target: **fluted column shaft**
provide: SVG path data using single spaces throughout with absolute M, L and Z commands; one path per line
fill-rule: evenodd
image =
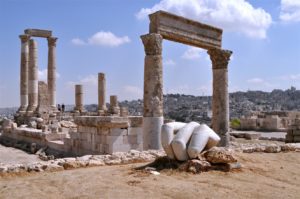
M 114 115 L 120 115 L 120 108 L 118 103 L 118 99 L 116 95 L 111 95 L 110 98 L 110 113 Z
M 163 123 L 163 83 L 162 52 L 162 35 L 153 33 L 141 36 L 142 41 L 144 45 L 145 54 L 146 54 L 144 62 L 144 99 L 143 122 L 143 146 L 144 150 L 151 149 L 161 149 L 160 133 L 161 135 L 161 127 Z
M 106 96 L 106 81 L 105 74 L 103 73 L 98 73 L 98 110 L 100 114 L 104 114 L 107 109 L 105 100 Z
M 48 39 L 47 37 L 48 43 L 48 78 L 47 76 L 48 82 L 49 101 L 51 107 L 54 109 L 56 109 L 56 44 L 57 38 L 53 37 L 49 37 Z
M 27 110 L 28 112 L 32 112 L 35 111 L 38 105 L 38 74 L 37 55 L 37 42 L 32 39 L 30 39 L 29 44 L 29 61 L 28 80 L 28 97 L 29 101 Z
M 229 105 L 228 82 L 228 65 L 232 52 L 227 50 L 217 49 L 209 49 L 208 53 L 212 62 L 213 76 L 213 85 L 212 108 L 212 128 L 221 138 L 220 146 L 229 146 Z
M 21 54 L 20 73 L 20 105 L 19 112 L 25 112 L 27 108 L 28 104 L 28 76 L 29 58 L 29 42 L 30 36 L 26 35 L 20 35 L 19 37 L 21 40 Z
M 75 110 L 81 112 L 83 111 L 83 86 L 81 85 L 75 85 Z

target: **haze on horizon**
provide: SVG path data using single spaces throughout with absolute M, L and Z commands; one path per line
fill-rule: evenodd
M 230 1 L 178 0 L 121 1 L 115 0 L 93 1 L 73 0 L 47 0 L 43 1 L 33 0 L 1 0 L 0 5 L 0 24 L 3 28 L 0 39 L 0 107 L 19 107 L 20 40 L 18 36 L 27 28 L 49 29 L 53 31 L 53 35 L 58 37 L 56 54 L 58 75 L 57 86 L 57 103 L 74 104 L 74 84 L 79 83 L 84 85 L 84 104 L 97 103 L 97 72 L 105 72 L 107 81 L 107 96 L 114 94 L 118 95 L 120 100 L 128 100 L 142 98 L 143 87 L 144 50 L 139 36 L 148 32 L 149 21 L 147 15 L 158 10 L 164 10 L 202 22 L 223 28 L 223 48 L 234 51 L 229 66 L 229 92 L 237 91 L 256 90 L 270 91 L 274 89 L 287 89 L 293 86 L 300 89 L 300 69 L 299 65 L 300 45 L 300 0 L 275 0 L 270 2 L 255 0 L 234 0 Z M 163 40 L 164 88 L 165 93 L 179 93 L 195 95 L 211 95 L 211 82 L 212 76 L 211 63 L 207 54 L 204 50 Z M 47 68 L 47 43 L 45 39 L 35 38 L 38 43 L 39 80 L 46 80 Z

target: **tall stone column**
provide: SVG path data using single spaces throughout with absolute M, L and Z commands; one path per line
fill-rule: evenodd
M 141 36 L 142 41 L 144 45 L 145 53 L 146 54 L 144 62 L 144 100 L 143 123 L 143 150 L 154 149 L 161 149 L 161 139 L 160 141 L 161 133 L 161 127 L 163 124 L 163 81 L 162 54 L 162 35 L 153 33 Z
M 120 115 L 120 108 L 118 103 L 118 99 L 116 95 L 111 95 L 110 98 L 110 113 L 114 115 Z
M 105 74 L 103 73 L 98 73 L 98 111 L 100 115 L 103 115 L 107 109 L 106 106 L 105 97 L 106 99 L 106 81 Z
M 50 106 L 55 112 L 56 110 L 56 51 L 56 44 L 57 38 L 53 37 L 49 37 L 47 38 L 48 42 L 48 78 L 47 76 L 48 81 L 48 85 L 49 99 Z
M 29 58 L 29 42 L 30 36 L 26 35 L 20 35 L 19 37 L 21 40 L 21 54 L 20 73 L 20 105 L 19 112 L 26 112 L 26 111 L 28 104 L 28 76 Z
M 228 65 L 232 51 L 219 49 L 209 49 L 208 53 L 212 62 L 213 76 L 213 85 L 212 108 L 212 128 L 221 138 L 220 146 L 228 146 L 229 142 L 229 105 L 228 82 Z
M 84 108 L 83 107 L 83 86 L 81 85 L 75 85 L 75 106 L 74 110 L 77 111 L 82 112 Z
M 38 74 L 37 55 L 37 42 L 32 39 L 30 39 L 29 44 L 29 62 L 28 81 L 28 96 L 29 102 L 27 110 L 29 112 L 34 112 L 36 109 L 38 105 Z

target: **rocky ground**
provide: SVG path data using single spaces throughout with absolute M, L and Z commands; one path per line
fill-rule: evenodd
M 298 187 L 300 186 L 300 177 L 296 176 L 300 174 L 300 144 L 286 144 L 280 141 L 283 135 L 276 135 L 279 141 L 272 139 L 265 139 L 259 140 L 257 135 L 245 136 L 244 131 L 232 138 L 231 147 L 223 151 L 218 148 L 202 154 L 198 159 L 183 163 L 167 160 L 163 151 L 148 151 L 140 152 L 133 150 L 127 153 L 116 153 L 112 155 L 89 155 L 73 158 L 62 158 L 46 161 L 40 160 L 37 155 L 28 154 L 20 150 L 0 145 L 0 198 L 89 198 L 155 198 L 204 198 L 297 198 L 300 194 Z M 245 139 L 236 137 L 247 137 Z
M 299 188 L 300 184 L 300 153 L 294 152 L 286 153 L 251 153 L 253 154 L 239 153 L 236 154 L 238 159 L 243 166 L 242 170 L 232 172 L 212 171 L 195 174 L 168 169 L 160 171 L 160 175 L 154 175 L 148 172 L 137 170 L 134 169 L 147 163 L 139 163 L 123 165 L 95 167 L 54 172 L 46 172 L 22 175 L 23 176 L 6 176 L 1 178 L 0 183 L 0 198 L 104 198 L 299 198 L 300 192 Z

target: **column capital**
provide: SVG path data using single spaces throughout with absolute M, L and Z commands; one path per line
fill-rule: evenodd
M 212 62 L 212 68 L 215 69 L 227 69 L 229 60 L 232 53 L 233 52 L 229 50 L 219 49 L 213 48 L 215 49 L 210 49 L 206 52 L 210 55 L 210 58 Z
M 22 34 L 24 35 L 19 35 L 19 39 L 20 38 L 22 43 L 28 42 L 30 38 L 30 36 L 26 34 Z
M 162 51 L 162 42 L 163 38 L 160 34 L 152 33 L 150 34 L 142 35 L 141 38 L 144 45 L 144 47 L 146 55 L 161 55 Z
M 54 37 L 49 37 L 47 38 L 48 42 L 48 47 L 55 46 L 56 46 L 56 42 L 58 38 Z

